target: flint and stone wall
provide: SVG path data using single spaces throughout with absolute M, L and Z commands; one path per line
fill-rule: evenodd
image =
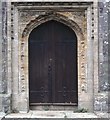
M 109 30 L 108 26 L 109 22 L 108 16 L 109 18 L 109 12 L 110 12 L 108 8 L 109 7 L 109 3 L 103 1 L 98 3 L 98 15 L 99 13 L 98 25 L 99 33 L 98 31 L 99 51 L 99 79 L 98 90 L 98 94 L 95 98 L 95 104 L 94 102 L 95 111 L 101 111 L 105 112 L 109 111 L 108 105 L 109 103 L 109 95 L 110 87 L 109 76 L 109 72 L 108 65 L 109 67 L 108 58 L 109 54 L 108 53 L 109 39 L 108 34 L 109 36 Z
M 10 78 L 11 72 L 9 68 L 10 68 L 9 63 L 9 57 L 10 59 L 8 52 L 9 54 L 9 43 L 8 45 L 9 39 L 10 39 L 8 35 L 9 31 L 9 24 L 8 15 L 10 11 L 8 9 L 11 7 L 8 7 L 8 3 L 4 2 L 1 2 L 0 13 L 0 18 L 1 16 L 0 21 L 0 111 L 5 113 L 9 113 L 11 109 L 11 89 L 10 84 L 11 86 L 11 80 Z M 11 45 L 11 42 L 10 43 Z
M 0 112 L 2 112 L 2 67 L 0 67 Z M 0 29 L 0 59 L 1 57 L 0 62 L 0 66 L 2 66 L 2 29 Z M 0 28 L 2 28 L 2 2 L 0 2 Z

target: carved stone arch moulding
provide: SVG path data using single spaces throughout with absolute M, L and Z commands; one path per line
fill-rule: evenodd
M 76 34 L 78 37 L 79 33 L 82 37 L 83 40 L 84 38 L 84 36 L 82 30 L 78 25 L 77 23 L 67 17 L 56 12 L 49 12 L 44 15 L 40 15 L 34 19 L 33 19 L 28 23 L 23 31 L 22 36 L 22 38 L 28 36 L 32 30 L 41 24 L 47 21 L 54 20 L 55 20 L 62 23 L 66 25 L 72 29 L 73 29 L 73 30 Z
M 23 31 L 22 36 L 20 43 L 20 63 L 19 67 L 20 71 L 20 77 L 19 75 L 21 85 L 20 88 L 20 92 L 23 93 L 21 92 L 26 92 L 27 89 L 27 92 L 29 91 L 28 88 L 29 90 L 28 83 L 28 39 L 29 35 L 33 29 L 40 25 L 41 24 L 47 21 L 54 20 L 55 20 L 64 24 L 71 28 L 76 34 L 78 43 L 77 49 L 78 53 L 77 51 L 78 61 L 78 94 L 80 94 L 81 90 L 81 86 L 82 88 L 82 90 L 86 92 L 87 91 L 86 88 L 87 90 L 86 83 L 87 83 L 86 80 L 86 71 L 85 73 L 86 65 L 86 55 L 85 51 L 86 41 L 84 37 L 84 32 L 83 34 L 82 30 L 77 23 L 70 19 L 70 18 L 55 12 L 49 12 L 44 15 L 40 15 L 34 19 L 30 20 L 30 21 L 26 26 Z M 30 93 L 27 93 L 28 94 Z

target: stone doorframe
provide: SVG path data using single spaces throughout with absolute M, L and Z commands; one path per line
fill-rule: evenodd
M 94 100 L 94 91 L 98 89 L 96 88 L 94 89 L 94 78 L 97 83 L 98 79 L 95 79 L 95 78 L 99 78 L 97 76 L 98 71 L 95 70 L 96 77 L 94 77 L 94 62 L 95 58 L 97 64 L 97 57 L 96 55 L 94 59 L 93 53 L 95 48 L 93 44 L 94 36 L 94 18 L 95 20 L 93 4 L 92 2 L 83 2 L 79 4 L 78 2 L 73 3 L 61 2 L 54 2 L 56 3 L 47 2 L 43 3 L 43 2 L 40 3 L 24 2 L 12 3 L 11 4 L 11 53 L 8 53 L 12 55 L 11 59 L 12 65 L 11 63 L 12 76 L 11 89 L 12 93 L 11 94 L 12 106 L 11 110 L 13 111 L 24 112 L 28 112 L 29 110 L 29 80 L 28 75 L 29 77 L 28 66 L 28 40 L 30 32 L 36 27 L 41 24 L 47 21 L 51 20 L 55 20 L 60 22 L 70 27 L 76 33 L 78 42 L 77 50 L 78 56 L 77 54 L 78 60 L 78 108 L 83 108 L 88 109 L 88 110 L 93 112 Z M 96 40 L 97 42 L 97 37 Z M 97 55 L 97 50 L 96 53 Z

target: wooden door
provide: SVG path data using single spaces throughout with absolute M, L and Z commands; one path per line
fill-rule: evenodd
M 30 35 L 29 40 L 29 86 L 30 104 L 41 103 L 60 104 L 65 103 L 69 104 L 74 103 L 72 104 L 77 104 L 78 94 L 77 87 L 78 89 L 77 78 L 77 38 L 73 30 L 61 23 L 53 20 L 47 22 L 42 24 L 33 30 Z

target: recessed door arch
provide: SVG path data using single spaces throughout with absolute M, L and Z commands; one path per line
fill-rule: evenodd
M 77 38 L 75 32 L 70 28 L 62 23 L 52 20 L 51 20 L 40 25 L 31 31 L 29 38 L 29 98 L 30 104 L 40 103 L 57 104 L 62 104 L 60 103 L 68 104 L 72 104 L 76 105 L 78 100 L 78 85 L 77 64 Z

